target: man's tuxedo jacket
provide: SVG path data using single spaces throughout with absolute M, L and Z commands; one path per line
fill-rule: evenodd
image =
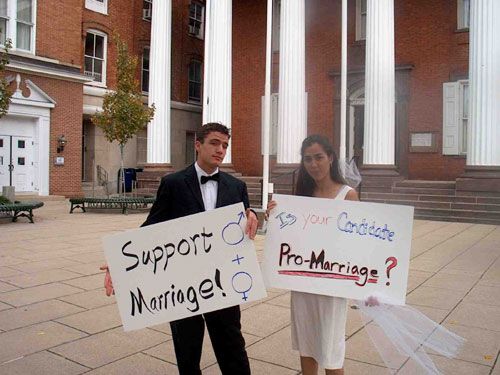
M 146 220 L 141 226 L 145 226 L 205 211 L 200 185 L 194 164 L 183 170 L 163 177 L 158 190 L 156 199 Z M 218 185 L 216 208 L 222 207 L 241 202 L 243 202 L 245 209 L 249 208 L 249 202 L 246 184 L 242 181 L 224 172 L 219 172 L 220 174 Z

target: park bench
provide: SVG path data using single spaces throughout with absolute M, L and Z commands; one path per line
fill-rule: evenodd
M 72 213 L 74 209 L 79 208 L 84 212 L 86 212 L 86 208 L 107 209 L 121 209 L 123 214 L 126 214 L 128 209 L 132 209 L 147 208 L 149 204 L 153 204 L 155 201 L 155 197 L 86 197 L 82 198 L 70 198 L 71 207 L 69 212 Z
M 0 204 L 0 212 L 5 213 L 12 217 L 12 221 L 16 222 L 19 217 L 27 217 L 31 223 L 34 223 L 33 216 L 33 210 L 37 208 L 42 207 L 45 203 L 38 201 L 17 201 L 13 203 L 4 203 Z

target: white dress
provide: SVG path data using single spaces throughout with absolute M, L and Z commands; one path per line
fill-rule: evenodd
M 291 322 L 292 348 L 299 351 L 301 356 L 314 358 L 320 366 L 326 369 L 339 369 L 343 367 L 345 352 L 345 331 L 347 315 L 347 300 L 342 298 L 291 291 Z M 344 200 L 347 193 L 352 189 L 348 186 L 343 186 L 337 195 L 334 199 Z

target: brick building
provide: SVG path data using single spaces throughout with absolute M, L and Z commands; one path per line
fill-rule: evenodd
M 493 39 L 500 31 L 494 21 L 500 16 L 499 2 L 492 0 L 347 0 L 347 35 L 346 114 L 345 131 L 341 119 L 342 89 L 341 46 L 342 0 L 274 0 L 272 21 L 271 131 L 271 172 L 275 175 L 297 168 L 301 140 L 306 134 L 319 133 L 327 135 L 333 142 L 338 153 L 348 159 L 355 158 L 362 170 L 366 192 L 389 191 L 400 181 L 436 181 L 447 190 L 494 195 L 500 191 L 500 138 L 498 105 L 500 86 L 491 84 L 499 79 L 500 51 Z M 14 50 L 10 70 L 34 76 L 31 81 L 46 94 L 50 117 L 50 193 L 78 194 L 80 182 L 95 179 L 96 165 L 102 166 L 116 177 L 119 151 L 107 143 L 89 121 L 89 116 L 100 108 L 103 93 L 114 86 L 114 49 L 111 37 L 114 30 L 126 38 L 133 51 L 142 58 L 142 66 L 138 74 L 148 101 L 156 105 L 156 116 L 145 131 L 127 145 L 126 167 L 143 166 L 156 177 L 168 169 L 179 169 L 194 159 L 193 141 L 195 128 L 200 122 L 219 121 L 231 127 L 233 136 L 227 158 L 228 167 L 247 176 L 262 176 L 263 111 L 266 76 L 266 0 L 158 1 L 132 1 L 94 0 L 68 1 L 57 7 L 40 0 L 31 15 L 37 20 L 32 26 L 34 43 L 30 53 Z M 32 71 L 22 71 L 16 64 L 35 65 L 64 72 L 66 78 L 42 75 L 64 91 L 64 97 Z M 65 157 L 65 166 L 54 166 L 58 137 L 63 134 L 68 141 L 61 155 Z M 65 99 L 76 105 L 61 107 Z
M 15 93 L 7 115 L 0 120 L 0 185 L 14 185 L 17 191 L 43 195 L 56 194 L 72 196 L 90 192 L 92 181 L 97 180 L 97 169 L 107 172 L 109 192 L 116 192 L 116 182 L 120 159 L 117 145 L 108 143 L 100 130 L 91 123 L 90 117 L 101 108 L 104 94 L 116 86 L 116 50 L 113 38 L 115 33 L 127 42 L 130 51 L 139 57 L 137 77 L 143 91 L 144 103 L 148 102 L 150 41 L 153 0 L 70 0 L 66 1 L 42 0 L 0 0 L 0 49 L 9 37 L 13 43 L 6 75 Z M 172 69 L 171 116 L 173 127 L 172 136 L 174 156 L 170 162 L 176 169 L 194 161 L 193 133 L 201 121 L 201 85 L 203 53 L 203 2 L 192 3 L 188 0 L 178 0 L 172 6 Z M 125 156 L 125 167 L 141 167 L 146 163 L 147 131 L 143 130 L 126 145 Z

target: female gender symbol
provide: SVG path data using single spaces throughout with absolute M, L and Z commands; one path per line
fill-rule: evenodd
M 222 231 L 222 237 L 224 241 L 229 245 L 236 245 L 243 241 L 244 235 L 243 229 L 239 225 L 244 215 L 243 211 L 238 214 L 238 222 L 231 222 L 224 227 Z
M 248 297 L 247 292 L 250 291 L 253 285 L 253 280 L 250 274 L 246 273 L 248 272 L 241 271 L 233 275 L 232 280 L 232 285 L 234 290 L 238 293 L 244 294 L 243 295 L 242 299 L 246 301 Z

